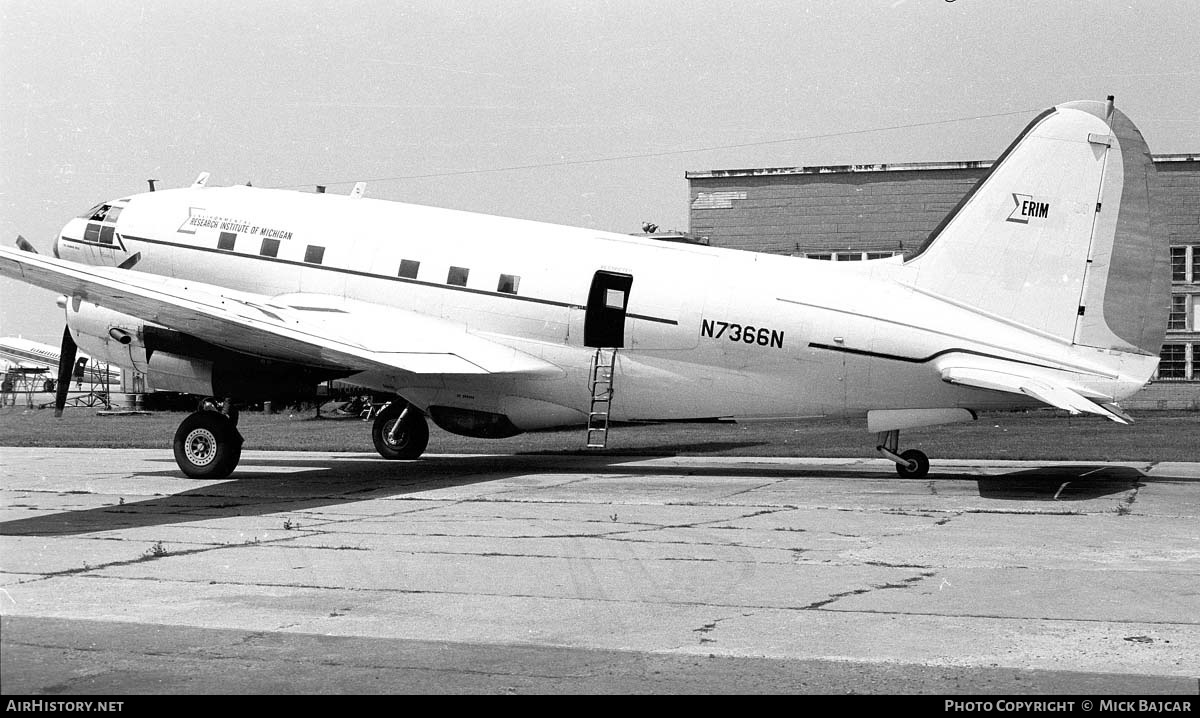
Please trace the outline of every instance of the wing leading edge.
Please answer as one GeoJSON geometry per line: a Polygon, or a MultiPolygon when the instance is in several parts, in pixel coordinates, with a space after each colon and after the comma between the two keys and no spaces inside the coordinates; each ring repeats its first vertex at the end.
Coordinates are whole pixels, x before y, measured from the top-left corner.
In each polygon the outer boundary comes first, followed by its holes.
{"type": "Polygon", "coordinates": [[[232,290],[213,285],[112,268],[89,266],[0,247],[0,274],[189,334],[214,344],[257,356],[319,366],[361,370],[381,369],[422,374],[515,374],[546,377],[561,375],[562,369],[541,359],[467,332],[463,326],[416,312],[327,295],[297,294],[274,297],[232,290]]]}

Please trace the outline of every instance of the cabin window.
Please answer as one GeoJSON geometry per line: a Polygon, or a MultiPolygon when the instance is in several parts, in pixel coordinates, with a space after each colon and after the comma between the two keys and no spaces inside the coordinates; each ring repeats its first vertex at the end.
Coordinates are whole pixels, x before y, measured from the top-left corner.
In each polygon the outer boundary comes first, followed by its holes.
{"type": "Polygon", "coordinates": [[[89,222],[85,229],[84,239],[85,241],[94,243],[99,241],[100,227],[102,226],[97,223],[89,222]]]}
{"type": "Polygon", "coordinates": [[[321,264],[323,261],[323,255],[326,248],[319,246],[309,245],[306,250],[304,261],[308,263],[317,264],[321,264]]]}
{"type": "Polygon", "coordinates": [[[502,274],[501,273],[496,292],[510,294],[517,294],[520,280],[520,277],[515,275],[502,274]]]}
{"type": "Polygon", "coordinates": [[[232,251],[234,249],[237,233],[225,232],[220,232],[217,248],[220,250],[232,251]]]}
{"type": "Polygon", "coordinates": [[[260,250],[260,255],[266,257],[277,257],[280,244],[280,240],[271,238],[264,238],[260,250]]]}
{"type": "Polygon", "coordinates": [[[100,230],[99,241],[103,244],[111,245],[114,244],[114,227],[111,225],[102,225],[100,230]]]}
{"type": "Polygon", "coordinates": [[[401,261],[398,273],[398,276],[402,278],[415,279],[417,278],[420,265],[419,261],[405,259],[401,261]]]}
{"type": "Polygon", "coordinates": [[[447,284],[454,286],[466,286],[469,273],[469,268],[451,266],[448,273],[447,284]]]}
{"type": "Polygon", "coordinates": [[[109,207],[104,221],[114,223],[118,220],[122,208],[114,206],[109,207]]]}

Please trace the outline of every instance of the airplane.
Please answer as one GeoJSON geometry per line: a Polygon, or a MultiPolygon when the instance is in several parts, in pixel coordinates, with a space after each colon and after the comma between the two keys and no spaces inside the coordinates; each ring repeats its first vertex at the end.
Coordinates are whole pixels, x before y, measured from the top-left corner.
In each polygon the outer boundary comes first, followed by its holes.
{"type": "Polygon", "coordinates": [[[0,247],[0,274],[62,293],[64,362],[80,345],[100,358],[145,373],[152,386],[207,397],[174,433],[173,449],[178,466],[190,478],[224,479],[236,468],[244,442],[236,427],[239,404],[337,379],[392,398],[370,428],[375,449],[386,459],[417,459],[428,446],[428,419],[449,432],[493,439],[551,427],[586,426],[588,446],[604,447],[610,422],[809,417],[859,417],[901,477],[921,478],[930,470],[926,454],[899,446],[900,430],[976,419],[978,412],[1048,406],[1129,423],[1118,402],[1140,389],[1156,371],[1169,305],[1168,244],[1156,230],[1147,186],[1155,169],[1141,132],[1109,99],[1059,104],[1038,114],[920,247],[905,257],[841,264],[689,244],[365,198],[360,186],[350,196],[237,186],[208,187],[206,172],[190,187],[152,191],[103,202],[65,224],[49,255],[0,247]]]}
{"type": "MultiPolygon", "coordinates": [[[[20,337],[2,337],[0,341],[0,372],[12,369],[39,370],[56,370],[60,362],[60,350],[55,347],[20,337]]],[[[108,386],[121,385],[121,374],[119,369],[93,362],[88,355],[80,353],[75,361],[74,368],[71,373],[77,380],[93,384],[108,386]]]]}

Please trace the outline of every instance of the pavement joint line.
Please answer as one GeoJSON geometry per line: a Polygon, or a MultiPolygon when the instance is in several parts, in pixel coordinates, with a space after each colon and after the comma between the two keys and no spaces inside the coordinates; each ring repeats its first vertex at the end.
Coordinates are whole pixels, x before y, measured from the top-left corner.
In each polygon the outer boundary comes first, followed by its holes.
{"type": "MultiPolygon", "coordinates": [[[[376,593],[400,595],[465,596],[571,602],[594,602],[603,604],[649,606],[657,609],[672,608],[722,608],[739,611],[748,611],[747,616],[764,611],[777,611],[787,613],[829,613],[841,615],[865,615],[915,617],[945,617],[944,614],[910,610],[906,611],[870,609],[825,608],[830,603],[854,595],[860,595],[888,587],[882,586],[859,589],[835,596],[830,600],[816,602],[802,606],[789,606],[750,604],[716,604],[698,601],[659,601],[616,599],[597,597],[548,596],[533,594],[497,594],[409,589],[357,588],[294,584],[230,582],[210,580],[198,581],[181,581],[177,579],[154,579],[143,577],[129,577],[118,580],[136,580],[158,582],[202,583],[206,585],[217,585],[314,590],[338,590],[353,593],[376,593]]],[[[1015,621],[1075,625],[1112,625],[1111,619],[1043,616],[1019,616],[992,614],[956,613],[951,616],[958,619],[1010,622],[1015,621]]],[[[1200,622],[1139,620],[1120,622],[1121,630],[1128,630],[1132,626],[1175,627],[1181,629],[1200,627],[1200,622]]]]}
{"type": "MultiPolygon", "coordinates": [[[[27,581],[19,581],[18,584],[32,583],[41,580],[50,580],[66,576],[77,575],[82,576],[96,571],[161,560],[173,557],[189,556],[221,549],[235,549],[247,546],[269,545],[294,540],[295,537],[281,537],[277,539],[259,540],[234,544],[212,544],[201,547],[176,551],[167,551],[158,555],[152,555],[149,551],[136,558],[117,560],[91,566],[67,569],[41,574],[27,574],[38,577],[27,581]]],[[[135,540],[129,539],[130,542],[147,542],[148,538],[135,540]]],[[[13,575],[23,575],[19,572],[9,572],[13,575]]],[[[162,544],[160,540],[155,544],[162,544]]]]}

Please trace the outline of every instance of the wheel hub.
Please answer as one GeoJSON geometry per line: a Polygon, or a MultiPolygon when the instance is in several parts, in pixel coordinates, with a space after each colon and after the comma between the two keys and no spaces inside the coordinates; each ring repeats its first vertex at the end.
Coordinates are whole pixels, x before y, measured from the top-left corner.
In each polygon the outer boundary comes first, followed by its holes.
{"type": "Polygon", "coordinates": [[[388,444],[393,447],[401,448],[407,443],[407,433],[398,420],[394,420],[385,426],[384,435],[388,444]]]}
{"type": "Polygon", "coordinates": [[[196,466],[206,466],[216,458],[217,439],[212,432],[204,428],[196,428],[189,433],[184,442],[184,452],[189,462],[196,466]]]}

